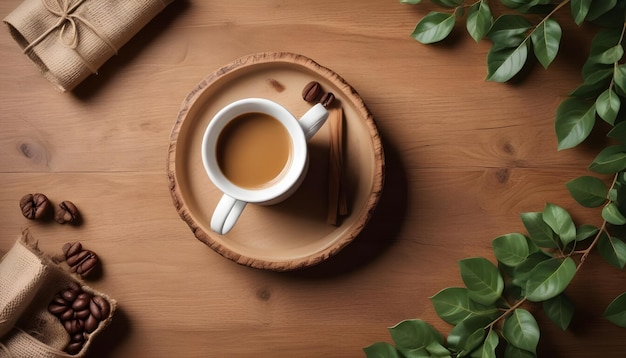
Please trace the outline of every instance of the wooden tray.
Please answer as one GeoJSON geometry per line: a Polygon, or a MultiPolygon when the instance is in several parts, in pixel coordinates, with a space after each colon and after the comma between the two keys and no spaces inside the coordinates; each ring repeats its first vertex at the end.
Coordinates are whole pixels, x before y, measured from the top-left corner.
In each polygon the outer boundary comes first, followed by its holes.
{"type": "Polygon", "coordinates": [[[356,91],[337,74],[304,56],[288,53],[260,53],[238,59],[205,78],[184,100],[171,134],[167,165],[170,189],[176,209],[198,239],[222,255],[240,264],[257,268],[281,271],[302,268],[316,264],[336,253],[352,241],[367,223],[379,199],[384,177],[384,155],[378,132],[371,114],[356,91]],[[270,206],[248,205],[235,227],[227,235],[218,235],[210,230],[210,218],[221,194],[206,175],[201,159],[201,140],[206,127],[215,113],[230,102],[247,97],[264,97],[281,103],[299,118],[312,105],[301,99],[302,88],[312,80],[318,81],[326,91],[334,93],[344,112],[345,187],[348,200],[349,214],[341,218],[338,227],[327,224],[328,191],[329,127],[327,123],[310,141],[310,165],[308,175],[296,193],[282,203],[270,206]]]}

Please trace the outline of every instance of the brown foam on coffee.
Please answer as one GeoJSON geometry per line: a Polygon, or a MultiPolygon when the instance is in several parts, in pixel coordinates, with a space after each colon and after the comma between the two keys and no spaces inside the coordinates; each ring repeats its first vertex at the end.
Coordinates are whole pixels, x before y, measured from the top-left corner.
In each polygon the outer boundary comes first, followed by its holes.
{"type": "Polygon", "coordinates": [[[278,179],[285,168],[291,155],[292,144],[287,130],[278,120],[271,116],[263,113],[252,112],[240,115],[231,121],[222,131],[218,139],[216,152],[218,165],[226,178],[239,187],[250,189],[256,189],[266,187],[278,179]]]}

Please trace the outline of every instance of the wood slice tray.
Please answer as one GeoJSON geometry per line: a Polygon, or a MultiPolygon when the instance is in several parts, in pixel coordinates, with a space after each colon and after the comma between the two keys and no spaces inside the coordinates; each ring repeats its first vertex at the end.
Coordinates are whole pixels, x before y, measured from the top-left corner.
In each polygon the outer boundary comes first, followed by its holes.
{"type": "Polygon", "coordinates": [[[173,202],[181,218],[188,224],[196,238],[220,254],[240,264],[262,269],[281,271],[298,269],[316,264],[335,254],[355,239],[370,218],[379,199],[384,179],[384,157],[382,145],[372,115],[357,92],[335,72],[302,55],[272,52],[255,54],[238,59],[206,77],[184,100],[171,133],[167,164],[167,170],[173,202]],[[280,102],[298,118],[312,106],[301,98],[302,88],[312,80],[318,81],[326,91],[334,93],[344,113],[344,187],[348,202],[349,213],[341,218],[337,226],[327,224],[329,143],[330,134],[328,123],[310,140],[310,163],[308,175],[296,193],[282,203],[270,206],[248,205],[234,228],[225,236],[210,231],[210,219],[221,194],[207,176],[201,160],[201,144],[204,131],[214,114],[230,102],[247,97],[261,97],[280,102]]]}

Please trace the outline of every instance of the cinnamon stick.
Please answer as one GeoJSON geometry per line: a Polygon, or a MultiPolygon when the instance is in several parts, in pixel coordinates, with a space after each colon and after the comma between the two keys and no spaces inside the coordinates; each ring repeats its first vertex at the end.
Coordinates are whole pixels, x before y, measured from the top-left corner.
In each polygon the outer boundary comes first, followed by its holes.
{"type": "Polygon", "coordinates": [[[327,223],[331,225],[338,225],[339,216],[348,214],[347,202],[345,192],[342,187],[343,177],[343,155],[344,150],[343,145],[343,111],[341,107],[337,106],[331,110],[329,125],[330,129],[330,148],[328,186],[328,210],[327,223]]]}

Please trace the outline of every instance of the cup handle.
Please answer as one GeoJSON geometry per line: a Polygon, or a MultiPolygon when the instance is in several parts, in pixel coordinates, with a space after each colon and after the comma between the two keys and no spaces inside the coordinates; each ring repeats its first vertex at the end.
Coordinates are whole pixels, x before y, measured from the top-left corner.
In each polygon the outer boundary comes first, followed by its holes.
{"type": "Polygon", "coordinates": [[[300,118],[299,123],[303,130],[305,135],[306,141],[309,141],[318,131],[322,127],[329,115],[329,113],[325,107],[322,104],[318,103],[307,111],[304,115],[300,118]]]}
{"type": "Polygon", "coordinates": [[[229,232],[233,227],[237,221],[246,205],[247,202],[236,199],[224,194],[220,200],[213,214],[211,221],[211,229],[217,233],[223,235],[229,232]]]}

